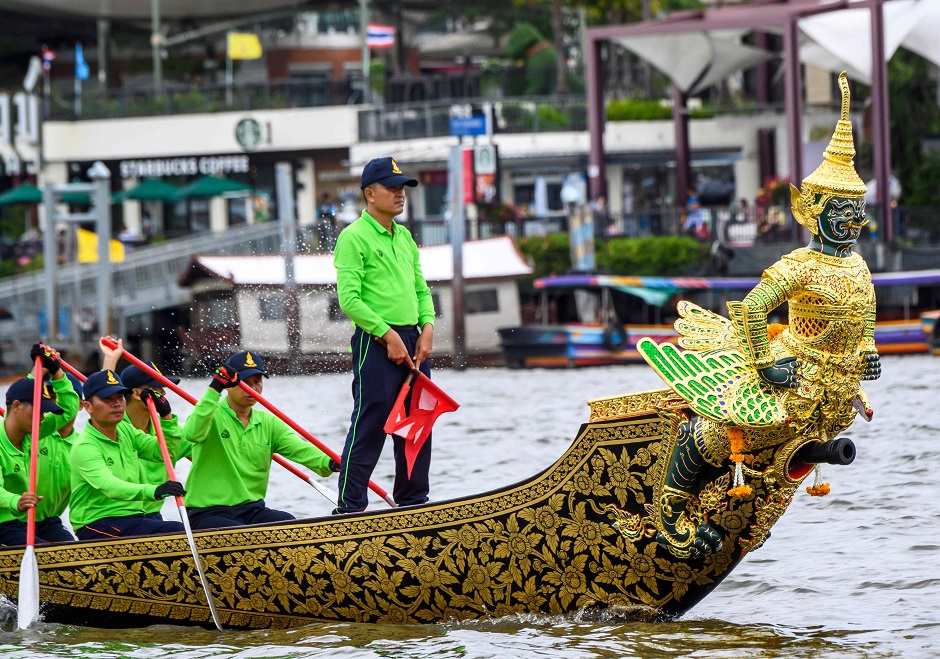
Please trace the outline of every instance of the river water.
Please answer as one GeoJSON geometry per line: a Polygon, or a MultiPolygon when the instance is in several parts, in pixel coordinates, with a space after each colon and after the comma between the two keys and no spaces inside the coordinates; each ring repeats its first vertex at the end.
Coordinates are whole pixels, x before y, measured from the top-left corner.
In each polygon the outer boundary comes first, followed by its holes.
{"type": "MultiPolygon", "coordinates": [[[[563,657],[832,657],[940,657],[940,421],[937,392],[940,387],[940,359],[927,356],[885,357],[883,379],[866,385],[876,413],[871,424],[858,420],[845,435],[855,440],[859,453],[854,465],[825,469],[833,493],[819,500],[800,492],[763,547],[749,555],[719,587],[681,620],[667,623],[641,623],[608,616],[522,616],[489,621],[423,626],[390,626],[335,623],[316,624],[295,630],[218,633],[171,626],[115,631],[40,623],[26,632],[15,632],[9,619],[0,632],[0,655],[7,657],[183,658],[224,657],[563,657]]],[[[662,386],[644,365],[573,370],[512,371],[496,368],[437,372],[434,379],[463,406],[437,421],[432,469],[432,498],[441,500],[505,486],[542,470],[562,454],[587,416],[586,399],[662,386]]],[[[350,374],[326,374],[302,377],[276,377],[266,382],[264,395],[334,449],[340,450],[351,412],[350,374]]],[[[302,517],[329,513],[332,505],[311,488],[274,466],[267,502],[302,517]]],[[[393,472],[389,448],[372,479],[390,491],[393,472]]],[[[190,380],[181,385],[198,397],[206,382],[190,380]]],[[[184,417],[190,406],[174,397],[174,408],[184,417]]],[[[163,515],[175,520],[175,512],[168,503],[163,515]]]]}

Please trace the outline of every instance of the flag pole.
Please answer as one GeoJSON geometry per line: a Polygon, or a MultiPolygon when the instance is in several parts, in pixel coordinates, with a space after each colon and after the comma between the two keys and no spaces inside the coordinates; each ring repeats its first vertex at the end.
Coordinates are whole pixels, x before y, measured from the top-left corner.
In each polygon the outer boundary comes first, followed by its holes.
{"type": "Polygon", "coordinates": [[[371,102],[371,79],[370,52],[368,44],[368,31],[369,15],[368,0],[359,0],[360,18],[361,54],[361,61],[363,81],[363,103],[367,104],[371,102]]]}
{"type": "Polygon", "coordinates": [[[227,107],[231,107],[233,103],[233,63],[231,49],[231,33],[227,33],[226,38],[226,103],[227,107]]]}

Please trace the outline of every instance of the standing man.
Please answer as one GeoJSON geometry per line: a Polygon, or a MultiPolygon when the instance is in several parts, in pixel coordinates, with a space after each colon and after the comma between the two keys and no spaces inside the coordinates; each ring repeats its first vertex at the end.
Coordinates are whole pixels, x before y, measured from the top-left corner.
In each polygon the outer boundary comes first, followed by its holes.
{"type": "MultiPolygon", "coordinates": [[[[113,371],[104,369],[89,376],[83,386],[83,408],[91,417],[72,447],[72,490],[70,502],[70,520],[79,540],[98,540],[160,533],[181,532],[185,529],[181,523],[149,517],[144,511],[142,502],[186,494],[181,483],[168,480],[158,486],[141,481],[139,465],[142,459],[154,461],[161,459],[161,449],[156,438],[135,428],[124,420],[126,402],[124,395],[129,391],[113,371]]],[[[165,398],[155,399],[155,404],[161,416],[161,424],[170,453],[178,450],[180,438],[179,423],[165,398]]],[[[152,391],[146,390],[145,396],[153,396],[152,391]]]]}
{"type": "Polygon", "coordinates": [[[263,392],[263,377],[267,377],[261,357],[249,351],[240,351],[230,356],[213,377],[206,392],[189,415],[183,429],[184,444],[191,441],[193,463],[187,481],[188,494],[186,498],[192,529],[217,528],[291,520],[295,517],[287,512],[267,508],[264,500],[267,490],[272,457],[275,452],[306,466],[321,476],[329,476],[334,470],[329,457],[310,443],[300,438],[279,418],[262,410],[252,410],[258,400],[237,386],[240,381],[259,394],[263,392]],[[224,399],[221,395],[224,389],[228,392],[224,399]]]}
{"type": "MultiPolygon", "coordinates": [[[[367,206],[358,220],[346,227],[338,238],[334,256],[340,307],[355,325],[352,341],[354,406],[339,473],[339,492],[336,513],[364,511],[368,504],[367,490],[368,482],[381,454],[386,435],[383,428],[400,389],[409,371],[419,370],[430,377],[427,359],[432,350],[435,313],[430,291],[422,273],[417,246],[408,230],[393,219],[403,212],[405,200],[404,186],[417,187],[417,181],[403,174],[394,159],[386,157],[371,160],[362,171],[361,186],[367,206]]],[[[420,504],[428,501],[431,436],[427,439],[413,466],[412,477],[408,478],[403,439],[393,436],[396,471],[393,496],[398,505],[420,504]]]]}

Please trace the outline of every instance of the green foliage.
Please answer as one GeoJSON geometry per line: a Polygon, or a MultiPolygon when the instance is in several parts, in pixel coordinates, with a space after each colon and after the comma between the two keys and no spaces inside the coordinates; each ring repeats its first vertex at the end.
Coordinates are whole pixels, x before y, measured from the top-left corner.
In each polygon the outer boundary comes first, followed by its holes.
{"type": "Polygon", "coordinates": [[[596,257],[598,270],[617,275],[658,276],[673,276],[687,274],[701,267],[707,261],[707,248],[693,238],[686,236],[651,236],[638,238],[614,238],[601,245],[596,246],[596,257]]]}
{"type": "MultiPolygon", "coordinates": [[[[607,121],[637,121],[672,120],[672,107],[662,104],[659,100],[651,99],[625,98],[627,99],[611,99],[607,104],[607,121]]],[[[708,106],[691,110],[689,117],[693,119],[712,118],[716,114],[708,106]]]]}
{"type": "Polygon", "coordinates": [[[936,85],[930,73],[931,66],[924,58],[902,48],[891,59],[888,66],[891,148],[893,165],[901,184],[904,204],[914,204],[906,193],[917,191],[918,199],[931,198],[936,199],[936,187],[933,193],[928,193],[924,187],[933,175],[929,170],[937,165],[925,160],[922,149],[923,136],[940,131],[940,112],[936,92],[936,85]],[[923,165],[928,171],[917,173],[923,165]]]}
{"type": "Polygon", "coordinates": [[[571,268],[569,237],[567,233],[556,233],[546,236],[536,236],[519,239],[517,243],[521,253],[533,266],[535,277],[541,277],[568,272],[571,268]]]}
{"type": "MultiPolygon", "coordinates": [[[[615,275],[657,276],[677,276],[698,271],[707,263],[707,248],[693,238],[685,236],[651,236],[639,238],[614,238],[608,241],[595,243],[597,270],[615,275]]],[[[571,265],[568,233],[557,233],[542,237],[528,237],[516,241],[521,253],[533,266],[535,277],[544,277],[554,274],[561,274],[570,271],[571,265]]]]}
{"type": "Polygon", "coordinates": [[[936,206],[940,205],[940,152],[934,151],[924,156],[920,167],[912,173],[912,178],[910,182],[909,191],[905,196],[906,205],[915,207],[936,206]]]}

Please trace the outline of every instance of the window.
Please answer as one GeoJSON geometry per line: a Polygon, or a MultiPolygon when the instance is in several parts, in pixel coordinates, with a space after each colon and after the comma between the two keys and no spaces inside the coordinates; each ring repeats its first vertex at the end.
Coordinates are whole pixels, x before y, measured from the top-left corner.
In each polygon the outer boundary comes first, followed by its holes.
{"type": "Polygon", "coordinates": [[[436,293],[432,292],[431,295],[434,308],[435,312],[435,317],[438,318],[442,317],[442,310],[439,295],[436,293]]]}
{"type": "Polygon", "coordinates": [[[260,295],[259,304],[260,319],[263,321],[282,321],[286,320],[286,303],[283,294],[279,293],[269,293],[260,295]]]}
{"type": "Polygon", "coordinates": [[[333,322],[348,321],[348,318],[340,307],[337,296],[330,297],[328,313],[329,320],[333,322]]]}
{"type": "Polygon", "coordinates": [[[483,290],[469,291],[465,293],[465,310],[467,314],[490,313],[499,311],[499,305],[497,289],[481,289],[483,290]]]}

